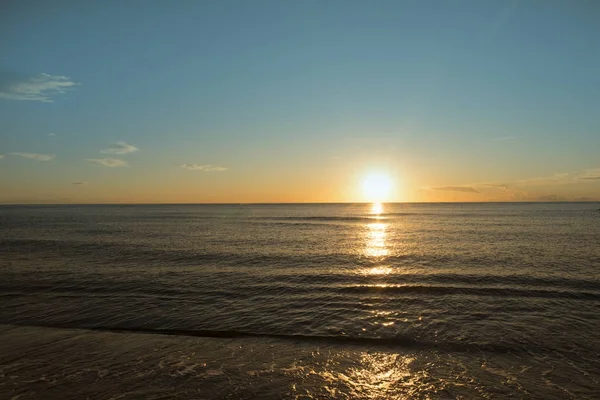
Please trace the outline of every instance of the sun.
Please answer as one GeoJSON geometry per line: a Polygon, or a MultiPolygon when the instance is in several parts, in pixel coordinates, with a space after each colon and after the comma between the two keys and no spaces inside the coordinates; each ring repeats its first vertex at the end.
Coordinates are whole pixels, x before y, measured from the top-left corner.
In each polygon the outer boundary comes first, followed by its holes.
{"type": "Polygon", "coordinates": [[[366,176],[363,181],[363,193],[366,200],[370,202],[377,202],[388,201],[391,193],[392,185],[392,181],[389,176],[381,173],[373,173],[366,176]]]}

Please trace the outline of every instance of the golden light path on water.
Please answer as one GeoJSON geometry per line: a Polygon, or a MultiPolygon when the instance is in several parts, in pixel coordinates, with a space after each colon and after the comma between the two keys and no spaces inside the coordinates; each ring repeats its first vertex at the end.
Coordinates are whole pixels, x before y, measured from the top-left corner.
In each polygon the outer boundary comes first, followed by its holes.
{"type": "MultiPolygon", "coordinates": [[[[408,399],[426,389],[428,385],[425,381],[428,375],[413,363],[416,359],[414,352],[404,352],[399,348],[389,351],[367,348],[361,349],[332,351],[328,354],[326,363],[317,363],[310,367],[296,366],[293,370],[301,380],[311,380],[316,378],[321,389],[307,390],[302,394],[294,384],[291,389],[297,393],[297,399],[303,398],[312,399],[324,398],[347,399],[408,399]]],[[[364,247],[361,251],[364,256],[373,261],[373,266],[357,270],[357,273],[367,278],[368,286],[387,287],[386,277],[395,271],[385,262],[390,253],[388,235],[389,224],[384,216],[384,205],[380,203],[373,203],[368,211],[369,221],[357,228],[362,230],[364,238],[364,247]]],[[[367,337],[393,336],[396,322],[390,312],[375,308],[371,310],[373,317],[371,321],[374,330],[370,332],[363,330],[367,337]]]]}
{"type": "MultiPolygon", "coordinates": [[[[330,368],[326,365],[317,366],[317,368],[303,371],[304,374],[318,376],[323,380],[323,389],[327,394],[327,398],[344,399],[405,399],[421,389],[423,385],[419,382],[423,377],[411,370],[410,365],[415,359],[411,357],[387,352],[374,352],[366,351],[358,353],[351,351],[336,354],[333,358],[330,368]],[[347,369],[339,369],[336,365],[350,363],[347,369]]],[[[324,397],[316,394],[311,396],[295,398],[310,398],[315,399],[324,397]]]]}
{"type": "Polygon", "coordinates": [[[383,204],[377,202],[372,204],[371,213],[371,214],[379,216],[384,211],[383,208],[383,204]]]}
{"type": "MultiPolygon", "coordinates": [[[[327,383],[324,387],[333,398],[351,398],[374,399],[404,398],[416,389],[418,377],[413,374],[409,367],[415,358],[387,352],[369,351],[360,352],[360,358],[354,361],[353,365],[346,369],[341,371],[336,368],[310,371],[312,373],[318,375],[327,383]]],[[[387,286],[380,279],[392,273],[392,268],[385,264],[385,259],[390,253],[387,242],[388,226],[381,214],[385,211],[382,203],[373,203],[370,212],[373,220],[365,225],[365,247],[363,251],[364,255],[377,261],[377,265],[360,271],[361,275],[377,278],[377,286],[387,286]]],[[[388,316],[373,309],[375,316],[384,318],[374,323],[384,327],[391,327],[395,322],[385,319],[388,316]]],[[[347,356],[357,356],[355,352],[349,352],[347,356]]]]}
{"type": "MultiPolygon", "coordinates": [[[[384,212],[383,203],[373,203],[371,209],[371,213],[374,222],[371,222],[366,225],[366,247],[364,253],[367,257],[379,259],[383,261],[385,257],[389,255],[389,251],[386,242],[388,225],[380,215],[384,212]]],[[[392,269],[388,266],[381,265],[368,269],[364,274],[371,275],[385,275],[391,273],[392,269]]]]}
{"type": "MultiPolygon", "coordinates": [[[[384,212],[383,203],[372,203],[371,212],[375,222],[371,222],[366,225],[365,241],[366,246],[364,254],[378,263],[374,266],[362,271],[362,275],[379,279],[367,285],[385,288],[388,285],[385,281],[385,276],[390,274],[394,271],[390,266],[385,264],[386,258],[390,253],[387,243],[387,230],[389,225],[381,215],[384,212]]],[[[378,319],[373,324],[385,327],[390,327],[395,324],[395,320],[386,319],[388,313],[376,310],[371,310],[378,319]]]]}

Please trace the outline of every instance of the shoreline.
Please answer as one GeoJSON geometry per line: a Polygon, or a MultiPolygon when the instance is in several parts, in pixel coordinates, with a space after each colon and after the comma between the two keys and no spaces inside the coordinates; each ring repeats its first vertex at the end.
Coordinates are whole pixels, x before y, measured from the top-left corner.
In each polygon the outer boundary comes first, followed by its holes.
{"type": "Polygon", "coordinates": [[[593,384],[593,375],[586,378],[581,372],[560,363],[553,365],[543,358],[476,352],[459,353],[395,348],[376,348],[346,344],[304,343],[268,338],[222,338],[155,335],[93,331],[82,329],[69,329],[0,325],[0,362],[3,379],[0,385],[0,397],[17,399],[53,398],[62,399],[77,398],[126,399],[159,398],[243,399],[348,398],[368,399],[399,398],[479,398],[492,395],[496,398],[594,398],[598,393],[593,384]]]}

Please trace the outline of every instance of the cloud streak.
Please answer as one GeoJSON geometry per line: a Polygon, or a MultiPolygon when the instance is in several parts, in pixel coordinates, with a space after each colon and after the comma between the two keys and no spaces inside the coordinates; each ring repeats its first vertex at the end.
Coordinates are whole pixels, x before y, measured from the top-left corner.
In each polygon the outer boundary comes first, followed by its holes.
{"type": "Polygon", "coordinates": [[[81,182],[73,182],[72,185],[84,185],[87,183],[83,181],[81,182]]]}
{"type": "Polygon", "coordinates": [[[197,171],[210,172],[222,172],[227,170],[227,168],[225,167],[209,165],[191,164],[182,164],[181,167],[185,169],[197,171]]]}
{"type": "Polygon", "coordinates": [[[102,159],[87,159],[86,161],[93,163],[95,163],[103,166],[112,168],[121,167],[127,167],[129,166],[127,162],[123,160],[110,158],[104,158],[102,159]]]}
{"type": "Polygon", "coordinates": [[[556,195],[557,194],[550,194],[546,195],[538,196],[536,199],[536,201],[541,201],[543,202],[548,201],[565,201],[566,199],[565,197],[556,195]]]}
{"type": "MultiPolygon", "coordinates": [[[[576,179],[583,179],[581,178],[576,178],[577,174],[571,173],[555,173],[554,175],[522,179],[509,182],[484,182],[467,184],[470,186],[482,189],[488,188],[489,189],[501,189],[508,190],[515,187],[531,187],[536,186],[559,185],[578,183],[576,179]]],[[[598,174],[600,177],[600,172],[598,174]]]]}
{"type": "Polygon", "coordinates": [[[430,188],[433,190],[442,191],[451,191],[469,193],[480,193],[478,190],[473,187],[461,186],[443,186],[441,187],[434,187],[430,188]]]}
{"type": "Polygon", "coordinates": [[[551,176],[541,177],[537,177],[519,180],[512,183],[511,186],[536,186],[555,185],[559,185],[564,184],[573,183],[573,177],[568,173],[556,173],[551,176]]]}
{"type": "Polygon", "coordinates": [[[600,180],[600,169],[590,169],[592,170],[587,170],[585,171],[576,178],[579,180],[600,180]]]}
{"type": "Polygon", "coordinates": [[[55,154],[43,154],[35,153],[17,152],[13,152],[8,154],[22,157],[32,159],[39,161],[50,161],[54,159],[55,158],[55,154]]]}
{"type": "Polygon", "coordinates": [[[19,78],[4,76],[0,76],[0,99],[27,101],[53,102],[52,96],[63,94],[69,89],[79,84],[73,81],[67,76],[52,75],[43,73],[38,75],[23,78],[19,78]]]}
{"type": "Polygon", "coordinates": [[[508,187],[508,185],[503,183],[487,182],[483,183],[479,183],[471,185],[473,186],[484,187],[494,188],[507,189],[508,187]]]}
{"type": "Polygon", "coordinates": [[[107,154],[113,154],[122,155],[131,153],[139,151],[140,149],[123,141],[118,141],[120,142],[115,142],[111,144],[109,148],[101,150],[100,153],[107,154]]]}

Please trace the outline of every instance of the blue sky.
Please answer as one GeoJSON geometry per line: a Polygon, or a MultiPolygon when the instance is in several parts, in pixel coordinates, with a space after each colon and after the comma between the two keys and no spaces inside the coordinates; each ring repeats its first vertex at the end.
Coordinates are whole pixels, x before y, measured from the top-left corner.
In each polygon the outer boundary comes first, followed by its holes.
{"type": "Polygon", "coordinates": [[[594,1],[201,1],[94,1],[6,1],[0,13],[0,155],[0,202],[133,202],[360,201],[359,179],[373,170],[391,176],[397,186],[392,200],[534,200],[540,198],[600,198],[600,173],[600,4],[594,1]]]}

